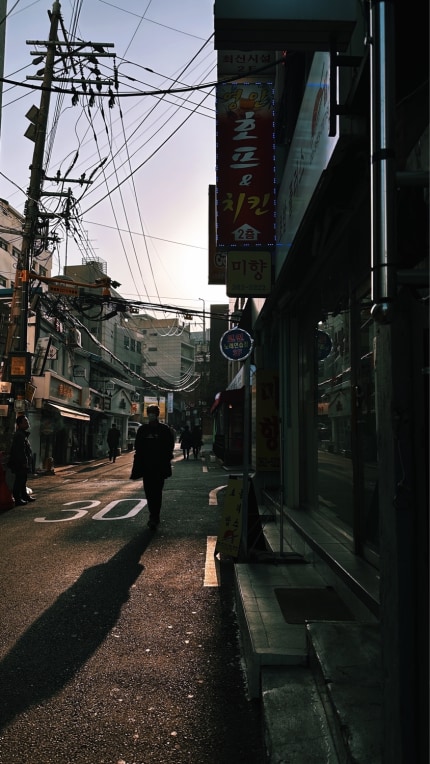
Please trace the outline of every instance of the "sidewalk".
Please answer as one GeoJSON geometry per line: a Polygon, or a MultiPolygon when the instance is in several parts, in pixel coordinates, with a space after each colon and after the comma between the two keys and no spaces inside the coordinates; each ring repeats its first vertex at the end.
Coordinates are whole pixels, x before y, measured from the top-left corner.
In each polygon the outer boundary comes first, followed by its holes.
{"type": "MultiPolygon", "coordinates": [[[[273,552],[273,562],[267,561],[267,554],[260,562],[235,564],[235,589],[242,651],[250,698],[261,698],[268,764],[338,764],[346,762],[357,764],[381,764],[380,728],[382,680],[380,661],[379,628],[377,623],[359,621],[321,577],[312,563],[298,560],[290,549],[283,557],[273,552]],[[321,618],[321,608],[326,608],[331,619],[312,620],[321,618]]],[[[268,549],[276,540],[276,524],[268,523],[264,529],[268,549]]]]}

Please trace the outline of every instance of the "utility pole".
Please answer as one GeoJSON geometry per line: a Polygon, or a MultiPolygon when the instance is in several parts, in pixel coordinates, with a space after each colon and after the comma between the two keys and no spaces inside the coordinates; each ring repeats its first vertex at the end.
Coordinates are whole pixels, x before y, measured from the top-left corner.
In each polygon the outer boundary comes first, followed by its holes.
{"type": "MultiPolygon", "coordinates": [[[[47,215],[40,215],[39,208],[40,199],[43,195],[68,196],[70,201],[70,193],[44,194],[42,188],[44,180],[48,180],[44,171],[44,158],[51,92],[54,81],[65,82],[80,82],[85,94],[87,83],[92,93],[92,84],[100,95],[101,85],[109,85],[110,105],[114,103],[114,97],[110,87],[113,81],[102,81],[98,75],[92,83],[83,77],[79,80],[68,78],[56,78],[54,72],[56,57],[63,61],[66,55],[70,56],[72,68],[75,72],[74,58],[88,58],[96,61],[96,56],[112,56],[104,51],[104,47],[114,47],[108,43],[61,42],[58,37],[59,24],[66,37],[62,18],[60,2],[55,1],[50,14],[50,29],[48,41],[43,43],[46,47],[45,63],[44,70],[35,77],[28,78],[41,80],[41,93],[39,107],[32,106],[26,115],[31,124],[24,135],[35,143],[30,171],[30,180],[27,201],[25,207],[21,250],[18,258],[8,332],[5,347],[2,381],[13,384],[13,392],[9,402],[14,404],[13,414],[23,413],[26,409],[26,388],[31,379],[31,354],[28,347],[28,329],[30,282],[36,275],[31,273],[31,264],[35,241],[39,236],[40,218],[47,215]],[[89,52],[83,49],[88,45],[93,49],[89,52]]],[[[11,428],[10,424],[4,428],[2,441],[8,438],[11,428]]],[[[92,181],[80,179],[68,182],[90,183],[92,181]]],[[[76,105],[79,97],[75,95],[72,104],[76,105]]],[[[117,76],[115,68],[115,88],[117,85],[117,76]]],[[[67,180],[56,177],[56,182],[67,180]]],[[[5,442],[0,447],[5,448],[5,442]]]]}
{"type": "MultiPolygon", "coordinates": [[[[7,11],[7,0],[0,0],[0,77],[4,77],[4,66],[5,44],[6,21],[7,11]]],[[[2,91],[3,87],[1,83],[0,88],[0,135],[1,133],[1,125],[2,103],[2,91]]]]}
{"type": "Polygon", "coordinates": [[[57,34],[60,15],[60,2],[54,2],[51,15],[51,22],[42,89],[39,108],[32,106],[27,115],[33,125],[32,138],[35,144],[32,159],[30,181],[24,219],[22,245],[17,264],[9,328],[6,344],[4,377],[14,383],[14,413],[25,413],[25,400],[26,384],[31,378],[31,357],[27,347],[28,306],[29,302],[30,267],[31,257],[37,231],[39,204],[43,179],[43,162],[49,111],[57,34]]]}
{"type": "MultiPolygon", "coordinates": [[[[23,287],[23,302],[26,307],[28,303],[29,295],[29,282],[30,260],[37,230],[39,206],[41,196],[43,177],[43,164],[50,103],[55,54],[55,45],[57,40],[60,15],[60,2],[54,2],[51,17],[51,23],[40,102],[35,129],[35,143],[31,168],[30,181],[26,209],[21,256],[23,270],[21,278],[23,287]]],[[[22,351],[27,351],[27,331],[26,310],[22,310],[21,340],[19,344],[22,351]]]]}

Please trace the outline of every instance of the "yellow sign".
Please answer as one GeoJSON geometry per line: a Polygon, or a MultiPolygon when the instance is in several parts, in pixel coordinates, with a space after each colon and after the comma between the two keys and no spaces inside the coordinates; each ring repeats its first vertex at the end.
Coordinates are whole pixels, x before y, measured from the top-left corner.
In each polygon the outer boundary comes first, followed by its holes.
{"type": "Polygon", "coordinates": [[[242,505],[243,483],[242,477],[230,476],[228,482],[218,537],[215,550],[215,554],[220,552],[230,556],[238,557],[242,530],[242,505]]]}
{"type": "Polygon", "coordinates": [[[9,373],[10,379],[19,381],[20,380],[25,380],[25,378],[30,376],[30,355],[25,352],[16,352],[9,355],[9,373]]]}
{"type": "Polygon", "coordinates": [[[272,271],[271,264],[271,252],[260,250],[243,250],[241,251],[229,251],[227,255],[227,274],[226,278],[227,286],[227,295],[232,297],[237,296],[266,296],[270,293],[272,280],[271,275],[272,271]]]}
{"type": "Polygon", "coordinates": [[[148,396],[144,396],[143,411],[144,417],[147,417],[147,407],[151,405],[158,405],[160,411],[159,420],[162,422],[168,421],[166,419],[166,397],[148,396]]]}
{"type": "Polygon", "coordinates": [[[79,296],[79,291],[78,287],[70,286],[64,284],[60,284],[50,283],[48,287],[49,292],[55,293],[72,296],[79,296]]]}
{"type": "Polygon", "coordinates": [[[16,376],[21,376],[25,377],[26,371],[26,356],[11,356],[10,361],[11,375],[16,376]]]}

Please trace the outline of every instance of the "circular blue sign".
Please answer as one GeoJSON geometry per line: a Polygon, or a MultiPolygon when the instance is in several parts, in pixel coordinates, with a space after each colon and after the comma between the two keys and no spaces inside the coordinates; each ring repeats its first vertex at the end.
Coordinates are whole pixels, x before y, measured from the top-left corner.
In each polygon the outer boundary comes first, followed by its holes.
{"type": "Polygon", "coordinates": [[[229,360],[245,360],[251,354],[253,347],[253,340],[249,334],[244,330],[236,327],[223,334],[220,340],[220,349],[223,356],[229,360]]]}

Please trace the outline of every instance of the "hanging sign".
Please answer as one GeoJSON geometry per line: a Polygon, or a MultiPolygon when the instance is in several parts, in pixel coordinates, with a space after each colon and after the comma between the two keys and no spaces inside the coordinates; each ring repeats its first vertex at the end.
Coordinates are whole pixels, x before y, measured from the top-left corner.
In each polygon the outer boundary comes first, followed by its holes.
{"type": "Polygon", "coordinates": [[[226,273],[227,293],[228,296],[266,296],[270,294],[271,288],[271,263],[272,257],[270,251],[256,250],[239,250],[227,252],[227,269],[226,273]]]}
{"type": "Polygon", "coordinates": [[[223,356],[229,360],[236,361],[245,360],[251,354],[253,347],[253,338],[244,330],[236,327],[223,334],[220,340],[220,349],[223,356]]]}

